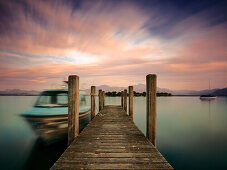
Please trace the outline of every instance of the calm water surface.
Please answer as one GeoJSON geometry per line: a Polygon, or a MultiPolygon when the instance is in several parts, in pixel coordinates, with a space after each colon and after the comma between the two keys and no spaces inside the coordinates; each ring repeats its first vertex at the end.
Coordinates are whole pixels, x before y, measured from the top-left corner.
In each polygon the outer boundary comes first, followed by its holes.
{"type": "MultiPolygon", "coordinates": [[[[157,146],[159,150],[175,169],[227,169],[227,155],[227,135],[226,131],[227,127],[227,98],[223,97],[219,97],[213,101],[202,101],[197,97],[159,97],[157,104],[157,146]]],[[[29,156],[37,137],[27,123],[18,114],[31,108],[37,97],[35,96],[0,96],[0,168],[4,167],[6,169],[22,169],[29,157],[29,156]]],[[[134,97],[134,118],[136,125],[140,128],[142,132],[146,134],[146,97],[134,97]]],[[[120,97],[106,97],[106,104],[113,104],[120,105],[120,97]]],[[[89,96],[88,98],[88,103],[90,103],[89,96]]]]}

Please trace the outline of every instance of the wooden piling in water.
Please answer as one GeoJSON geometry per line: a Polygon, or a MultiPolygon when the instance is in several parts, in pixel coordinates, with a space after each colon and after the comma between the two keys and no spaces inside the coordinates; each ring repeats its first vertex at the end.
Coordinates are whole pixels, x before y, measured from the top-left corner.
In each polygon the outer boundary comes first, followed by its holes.
{"type": "Polygon", "coordinates": [[[123,99],[123,91],[121,91],[121,107],[124,108],[123,105],[124,104],[123,99]]]}
{"type": "Polygon", "coordinates": [[[100,88],[99,93],[99,111],[101,111],[102,107],[102,90],[100,88]]]}
{"type": "Polygon", "coordinates": [[[91,118],[92,120],[95,116],[95,102],[96,88],[95,86],[91,86],[91,118]]]}
{"type": "Polygon", "coordinates": [[[146,109],[147,115],[147,138],[152,142],[155,147],[156,145],[156,102],[157,84],[157,76],[153,74],[150,74],[146,76],[146,105],[147,111],[146,109]]]}
{"type": "Polygon", "coordinates": [[[103,109],[105,105],[105,91],[103,91],[102,93],[103,97],[102,95],[103,101],[103,109]]]}
{"type": "Polygon", "coordinates": [[[124,101],[124,109],[127,113],[127,89],[124,89],[124,97],[123,95],[124,101]]]}
{"type": "MultiPolygon", "coordinates": [[[[126,88],[122,94],[122,103],[123,108],[119,106],[108,105],[102,108],[104,99],[102,90],[99,90],[99,110],[102,110],[84,129],[79,136],[79,76],[69,76],[69,93],[68,97],[69,101],[69,131],[68,129],[69,137],[69,143],[70,145],[57,161],[51,168],[51,170],[68,169],[164,169],[168,169],[172,170],[173,168],[161,154],[156,147],[156,103],[157,81],[157,76],[149,74],[146,77],[147,104],[146,102],[147,110],[147,134],[148,140],[136,126],[130,116],[133,117],[133,86],[129,86],[129,117],[127,114],[127,92],[126,88]],[[78,139],[74,140],[75,136],[78,139]]],[[[94,106],[93,97],[95,97],[95,86],[91,86],[91,100],[92,109],[94,106]]]]}
{"type": "Polygon", "coordinates": [[[76,137],[79,135],[79,77],[76,75],[70,75],[68,78],[68,145],[71,144],[71,143],[74,139],[76,137]]]}
{"type": "Polygon", "coordinates": [[[131,119],[127,116],[125,111],[119,106],[109,106],[107,105],[98,116],[95,117],[85,128],[81,133],[79,137],[71,143],[71,144],[52,167],[51,170],[58,170],[65,169],[63,170],[82,169],[135,169],[172,170],[172,167],[153,144],[149,141],[146,138],[131,119]]]}
{"type": "Polygon", "coordinates": [[[133,90],[133,86],[129,86],[128,88],[129,92],[129,115],[133,120],[133,95],[134,97],[133,90]]]}

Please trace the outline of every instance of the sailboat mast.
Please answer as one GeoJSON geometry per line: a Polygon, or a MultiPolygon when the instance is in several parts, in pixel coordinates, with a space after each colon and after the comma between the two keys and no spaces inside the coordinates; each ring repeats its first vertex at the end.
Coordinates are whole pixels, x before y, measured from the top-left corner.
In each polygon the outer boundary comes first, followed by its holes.
{"type": "Polygon", "coordinates": [[[211,96],[211,92],[210,83],[210,79],[209,81],[209,93],[211,96]]]}

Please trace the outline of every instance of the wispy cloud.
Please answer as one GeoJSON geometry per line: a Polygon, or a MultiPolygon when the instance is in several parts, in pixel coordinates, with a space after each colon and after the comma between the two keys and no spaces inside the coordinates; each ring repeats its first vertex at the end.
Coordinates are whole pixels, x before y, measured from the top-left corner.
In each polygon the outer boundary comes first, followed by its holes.
{"type": "Polygon", "coordinates": [[[153,73],[158,74],[159,80],[159,86],[174,89],[200,89],[205,88],[204,82],[208,79],[215,79],[215,87],[223,87],[227,85],[225,78],[227,74],[227,51],[225,47],[227,43],[226,34],[227,23],[222,12],[218,13],[208,5],[208,8],[204,8],[202,3],[199,11],[197,6],[190,4],[188,5],[192,7],[184,10],[178,10],[178,4],[167,3],[168,9],[166,5],[158,5],[153,1],[147,4],[139,3],[135,1],[83,1],[79,3],[72,1],[63,1],[59,0],[55,1],[32,1],[28,0],[12,1],[1,1],[0,6],[2,15],[0,25],[0,75],[1,89],[9,88],[27,88],[31,89],[38,88],[47,88],[51,85],[61,81],[69,74],[76,74],[80,75],[83,86],[93,85],[108,84],[119,86],[125,86],[129,84],[143,83],[146,74],[153,73]]]}

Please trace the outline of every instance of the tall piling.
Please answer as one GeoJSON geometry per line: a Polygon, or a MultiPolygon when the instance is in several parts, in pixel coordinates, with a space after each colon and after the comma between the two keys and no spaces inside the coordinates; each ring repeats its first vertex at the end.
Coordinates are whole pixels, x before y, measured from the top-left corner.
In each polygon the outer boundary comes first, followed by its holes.
{"type": "Polygon", "coordinates": [[[147,138],[152,142],[155,147],[156,145],[156,102],[157,84],[157,76],[154,74],[150,74],[146,76],[146,105],[147,111],[146,109],[147,115],[147,138]]]}
{"type": "Polygon", "coordinates": [[[123,99],[124,101],[123,95],[123,91],[121,91],[121,107],[124,108],[123,106],[124,102],[123,99]]]}
{"type": "Polygon", "coordinates": [[[128,88],[129,94],[129,115],[133,120],[133,96],[134,98],[133,90],[133,86],[129,86],[128,88]]]}
{"type": "Polygon", "coordinates": [[[105,105],[105,91],[102,91],[102,96],[103,102],[102,100],[103,109],[105,105]]]}
{"type": "Polygon", "coordinates": [[[124,109],[127,113],[127,89],[124,89],[124,98],[123,96],[124,100],[124,109]]]}
{"type": "Polygon", "coordinates": [[[70,75],[68,78],[68,145],[71,144],[71,143],[74,139],[76,137],[79,135],[79,77],[76,75],[70,75]]]}
{"type": "Polygon", "coordinates": [[[99,93],[99,111],[103,110],[102,109],[102,104],[103,106],[102,101],[102,90],[100,88],[99,93]]]}
{"type": "Polygon", "coordinates": [[[95,116],[95,102],[96,88],[95,86],[91,86],[91,118],[92,120],[95,116]]]}

